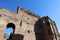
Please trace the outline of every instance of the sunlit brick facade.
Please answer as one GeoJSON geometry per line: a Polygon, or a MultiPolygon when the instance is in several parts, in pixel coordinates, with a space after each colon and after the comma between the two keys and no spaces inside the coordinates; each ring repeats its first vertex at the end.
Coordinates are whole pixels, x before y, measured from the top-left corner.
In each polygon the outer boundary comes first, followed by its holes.
{"type": "Polygon", "coordinates": [[[0,8],[0,40],[9,40],[10,39],[11,40],[59,40],[58,32],[55,22],[52,20],[47,16],[42,17],[38,16],[31,12],[22,8],[18,7],[17,12],[13,12],[3,8],[0,8]],[[5,31],[8,26],[8,28],[11,27],[13,28],[13,32],[10,36],[6,35],[9,37],[3,36],[5,35],[5,31]],[[6,38],[10,38],[8,39],[6,38]]]}

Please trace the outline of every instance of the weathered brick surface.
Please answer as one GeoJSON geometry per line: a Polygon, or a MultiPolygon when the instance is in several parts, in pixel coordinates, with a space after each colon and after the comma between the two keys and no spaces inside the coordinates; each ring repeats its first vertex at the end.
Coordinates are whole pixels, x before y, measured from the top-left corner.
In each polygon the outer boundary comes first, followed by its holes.
{"type": "Polygon", "coordinates": [[[58,31],[57,31],[56,25],[54,23],[52,20],[50,20],[50,18],[47,17],[41,17],[41,18],[38,16],[29,11],[27,11],[28,10],[22,9],[22,8],[18,8],[18,10],[17,13],[8,10],[3,8],[0,8],[0,40],[7,40],[4,38],[4,33],[6,28],[9,23],[13,23],[15,25],[15,30],[14,30],[14,33],[12,38],[12,40],[57,40],[57,39],[55,39],[55,38],[57,38],[57,35],[58,35],[58,31]],[[50,26],[47,26],[47,24],[46,23],[49,22],[49,24],[48,25],[50,25],[50,26]],[[50,24],[52,24],[50,25],[50,24]],[[53,25],[51,26],[51,25],[53,25]],[[50,30],[48,31],[48,30],[50,30]],[[49,21],[50,20],[50,21],[49,21]],[[54,38],[54,39],[53,39],[54,38]]]}

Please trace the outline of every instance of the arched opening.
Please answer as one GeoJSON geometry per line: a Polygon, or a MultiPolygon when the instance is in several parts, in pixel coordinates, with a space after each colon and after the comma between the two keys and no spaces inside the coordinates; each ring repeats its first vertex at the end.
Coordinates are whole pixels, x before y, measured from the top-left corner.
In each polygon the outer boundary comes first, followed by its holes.
{"type": "Polygon", "coordinates": [[[4,36],[6,40],[11,40],[13,36],[15,29],[15,25],[13,23],[9,23],[8,25],[7,23],[7,26],[5,30],[5,35],[4,36]]]}

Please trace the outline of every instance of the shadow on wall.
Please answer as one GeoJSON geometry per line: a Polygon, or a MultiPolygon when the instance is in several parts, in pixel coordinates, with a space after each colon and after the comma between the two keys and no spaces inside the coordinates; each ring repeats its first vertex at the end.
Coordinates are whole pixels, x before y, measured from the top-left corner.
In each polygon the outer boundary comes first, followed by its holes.
{"type": "Polygon", "coordinates": [[[20,34],[14,34],[12,40],[23,40],[24,36],[20,34]]]}
{"type": "Polygon", "coordinates": [[[36,40],[53,40],[53,34],[51,29],[50,24],[46,18],[45,19],[41,18],[38,20],[37,20],[34,26],[34,28],[35,36],[36,40]]]}
{"type": "Polygon", "coordinates": [[[43,29],[42,24],[43,26],[43,20],[39,20],[41,19],[37,20],[34,26],[34,29],[36,40],[45,40],[44,37],[43,33],[43,29]]]}

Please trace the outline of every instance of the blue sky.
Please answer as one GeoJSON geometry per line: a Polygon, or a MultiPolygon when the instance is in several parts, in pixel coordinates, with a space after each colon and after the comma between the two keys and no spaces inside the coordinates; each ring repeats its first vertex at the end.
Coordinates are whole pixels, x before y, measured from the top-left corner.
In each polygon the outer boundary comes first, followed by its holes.
{"type": "Polygon", "coordinates": [[[17,11],[17,7],[20,6],[26,9],[31,11],[32,12],[42,17],[43,16],[48,16],[53,20],[55,21],[59,32],[60,32],[60,0],[0,0],[0,7],[2,7],[15,12],[17,11]]]}
{"type": "Polygon", "coordinates": [[[6,28],[5,33],[9,35],[11,34],[9,33],[13,33],[13,29],[11,28],[6,28]]]}

